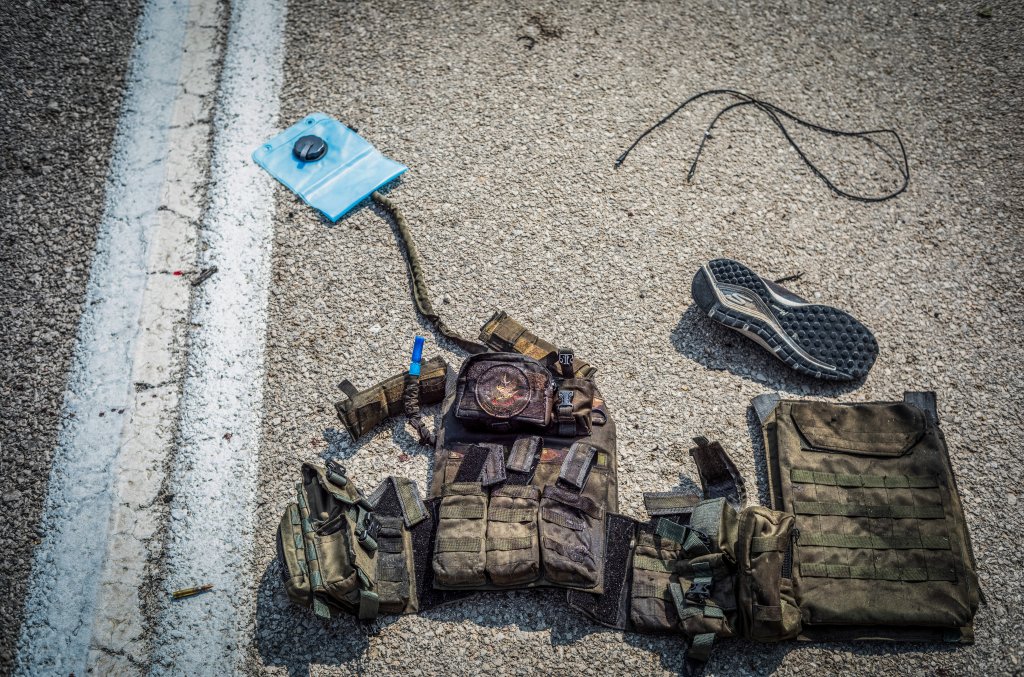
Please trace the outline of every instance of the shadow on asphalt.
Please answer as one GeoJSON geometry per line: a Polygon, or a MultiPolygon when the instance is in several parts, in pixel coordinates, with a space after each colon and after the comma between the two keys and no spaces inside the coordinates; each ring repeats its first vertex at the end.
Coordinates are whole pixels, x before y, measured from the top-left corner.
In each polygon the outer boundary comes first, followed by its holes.
{"type": "Polygon", "coordinates": [[[679,322],[670,335],[670,341],[677,351],[708,369],[718,371],[727,371],[739,377],[758,384],[769,390],[784,392],[802,396],[834,397],[856,390],[864,383],[864,379],[848,382],[822,381],[793,371],[752,341],[709,319],[697,305],[693,304],[682,315],[679,322]]]}

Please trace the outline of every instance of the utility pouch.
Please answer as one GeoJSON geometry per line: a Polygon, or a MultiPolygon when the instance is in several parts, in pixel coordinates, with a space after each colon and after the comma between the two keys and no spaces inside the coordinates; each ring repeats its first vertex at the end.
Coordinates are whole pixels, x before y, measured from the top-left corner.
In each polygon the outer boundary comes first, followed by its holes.
{"type": "Polygon", "coordinates": [[[671,592],[671,585],[680,581],[675,569],[681,553],[681,544],[657,535],[648,523],[638,529],[633,559],[632,585],[630,599],[630,622],[640,632],[668,632],[678,628],[678,619],[671,592]]]}
{"type": "Polygon", "coordinates": [[[554,396],[554,419],[553,423],[554,433],[560,437],[573,437],[590,435],[592,428],[591,414],[596,393],[596,387],[592,380],[577,378],[563,379],[557,386],[554,396]]]}
{"type": "Polygon", "coordinates": [[[279,525],[276,540],[277,554],[280,565],[282,578],[287,595],[292,602],[301,606],[310,606],[312,602],[309,574],[305,558],[305,546],[301,526],[298,503],[291,503],[287,507],[279,525]]]}
{"type": "MultiPolygon", "coordinates": [[[[334,404],[340,420],[353,439],[357,439],[374,428],[378,424],[390,417],[406,413],[403,396],[405,387],[405,372],[391,377],[367,389],[360,391],[348,379],[338,385],[346,397],[334,404]]],[[[422,364],[419,380],[419,404],[425,406],[439,402],[444,398],[447,372],[447,365],[441,357],[434,357],[422,364]]]]}
{"type": "Polygon", "coordinates": [[[540,504],[539,530],[541,541],[541,551],[545,577],[552,582],[572,587],[589,588],[597,586],[600,581],[604,551],[604,509],[588,497],[559,486],[549,486],[544,489],[540,504]]]}
{"type": "Polygon", "coordinates": [[[739,539],[736,550],[738,574],[736,594],[741,630],[744,636],[757,641],[775,642],[795,638],[801,632],[801,614],[794,597],[792,576],[793,560],[794,518],[792,514],[774,511],[758,506],[751,506],[739,514],[739,539]]]}
{"type": "Polygon", "coordinates": [[[487,497],[479,482],[458,482],[444,486],[444,494],[438,509],[438,524],[433,563],[435,583],[445,587],[459,587],[482,586],[487,582],[485,577],[487,521],[487,497]]]}
{"type": "Polygon", "coordinates": [[[374,587],[377,565],[376,523],[373,518],[371,506],[346,477],[343,467],[331,463],[325,471],[305,463],[302,468],[302,481],[297,486],[297,501],[287,507],[278,530],[278,553],[289,597],[296,603],[312,607],[315,613],[322,617],[330,617],[332,608],[358,614],[362,618],[375,618],[378,612],[378,597],[374,587]]]}
{"type": "Polygon", "coordinates": [[[411,539],[408,532],[404,529],[403,518],[399,516],[378,516],[379,529],[377,538],[378,550],[376,573],[376,591],[378,595],[380,611],[388,613],[401,613],[408,607],[414,584],[410,575],[410,570],[414,570],[411,539]]]}
{"type": "Polygon", "coordinates": [[[552,421],[553,375],[543,364],[532,358],[514,353],[485,353],[469,357],[460,371],[457,388],[455,416],[468,424],[504,432],[533,428],[545,428],[552,421]]]}
{"type": "Polygon", "coordinates": [[[486,572],[495,585],[508,586],[530,583],[539,577],[540,558],[537,527],[537,518],[540,496],[540,488],[529,485],[508,485],[492,490],[487,514],[486,555],[486,572]]]}

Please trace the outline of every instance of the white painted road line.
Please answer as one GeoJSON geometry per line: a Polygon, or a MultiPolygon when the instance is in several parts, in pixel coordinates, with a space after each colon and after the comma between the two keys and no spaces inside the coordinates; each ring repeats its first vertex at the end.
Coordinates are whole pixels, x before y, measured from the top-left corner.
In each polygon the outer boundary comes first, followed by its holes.
{"type": "Polygon", "coordinates": [[[84,675],[90,657],[117,656],[118,673],[137,671],[145,653],[139,595],[151,536],[156,528],[152,505],[163,480],[163,467],[172,448],[181,360],[181,346],[190,293],[188,276],[173,276],[173,269],[190,270],[195,258],[195,223],[202,201],[195,194],[202,182],[203,128],[190,126],[204,118],[202,96],[214,89],[216,28],[214,0],[196,0],[191,7],[188,2],[147,2],[141,16],[109,173],[105,209],[88,286],[41,523],[45,537],[34,554],[33,570],[15,666],[16,673],[30,675],[84,675]],[[207,50],[206,55],[182,54],[197,45],[207,50]],[[154,386],[137,390],[135,380],[154,386]]]}
{"type": "Polygon", "coordinates": [[[286,5],[284,0],[242,0],[233,3],[216,113],[210,204],[200,233],[207,246],[204,265],[218,265],[218,273],[200,287],[193,308],[188,371],[183,390],[180,444],[170,485],[174,495],[165,562],[166,591],[210,582],[215,591],[164,607],[153,634],[153,670],[160,674],[221,675],[238,673],[252,633],[256,581],[251,560],[263,376],[263,358],[272,246],[273,182],[249,157],[254,147],[276,130],[278,115],[286,5]]]}

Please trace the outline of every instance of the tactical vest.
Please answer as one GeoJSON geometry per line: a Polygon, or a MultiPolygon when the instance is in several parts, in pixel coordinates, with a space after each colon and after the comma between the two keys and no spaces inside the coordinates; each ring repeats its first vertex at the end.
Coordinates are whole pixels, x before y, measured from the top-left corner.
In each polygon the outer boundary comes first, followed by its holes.
{"type": "Polygon", "coordinates": [[[444,361],[429,361],[419,381],[419,403],[408,399],[409,379],[398,376],[360,393],[346,381],[337,413],[355,438],[395,413],[418,416],[418,405],[443,400],[429,492],[424,500],[412,480],[389,477],[369,496],[358,490],[335,461],[322,468],[304,464],[296,498],[282,516],[276,544],[288,597],[325,618],[340,611],[370,620],[383,613],[414,613],[482,591],[542,587],[565,587],[569,606],[605,626],[632,632],[676,632],[688,640],[687,668],[698,673],[716,638],[739,636],[761,641],[880,638],[970,642],[980,593],[963,513],[932,394],[909,393],[905,402],[862,404],[790,401],[763,395],[753,403],[762,425],[771,507],[746,506],[742,478],[720,445],[699,437],[692,451],[702,491],[645,493],[648,521],[618,514],[616,425],[596,385],[594,367],[538,338],[502,312],[487,321],[479,339],[491,349],[468,358],[446,389],[444,361]]]}

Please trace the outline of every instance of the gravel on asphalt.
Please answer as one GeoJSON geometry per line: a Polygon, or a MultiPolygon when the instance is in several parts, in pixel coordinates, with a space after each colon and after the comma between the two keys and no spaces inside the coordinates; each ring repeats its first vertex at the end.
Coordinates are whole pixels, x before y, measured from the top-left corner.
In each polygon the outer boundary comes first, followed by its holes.
{"type": "MultiPolygon", "coordinates": [[[[1022,7],[971,2],[917,3],[486,3],[449,6],[293,0],[289,9],[282,128],[313,110],[333,114],[411,170],[391,192],[414,229],[436,305],[457,329],[470,336],[496,307],[599,367],[598,381],[619,424],[620,511],[642,517],[641,492],[670,489],[697,479],[686,451],[694,434],[720,439],[753,487],[763,485],[763,469],[755,461],[749,398],[767,391],[848,401],[901,399],[903,390],[935,390],[988,601],[977,616],[975,646],[721,642],[709,665],[712,674],[1008,674],[1021,671],[1024,587],[1020,573],[1022,414],[1022,189],[1022,7]],[[693,307],[688,286],[697,266],[719,255],[738,259],[769,278],[803,272],[794,292],[850,311],[876,332],[882,353],[864,384],[825,385],[795,376],[756,346],[710,322],[693,307]],[[774,127],[752,109],[737,110],[719,123],[692,184],[684,180],[696,143],[717,106],[704,101],[645,140],[618,171],[612,162],[637,134],[694,92],[717,87],[741,88],[821,124],[846,129],[896,128],[907,144],[912,175],[906,194],[873,206],[834,197],[802,164],[774,127]]],[[[260,578],[253,671],[323,674],[592,674],[673,674],[681,670],[682,639],[629,635],[598,628],[565,608],[560,592],[509,592],[363,628],[347,617],[326,624],[287,604],[278,581],[272,537],[302,462],[339,457],[367,490],[388,474],[407,475],[425,486],[429,458],[398,420],[380,427],[367,439],[351,443],[334,416],[335,384],[347,377],[361,387],[404,369],[414,333],[426,331],[414,312],[395,231],[373,207],[364,207],[332,226],[279,187],[270,310],[255,575],[260,578]]],[[[892,188],[892,167],[869,157],[858,144],[803,134],[809,153],[847,185],[881,193],[892,188]]],[[[433,339],[426,350],[457,366],[463,356],[433,339]]]]}

